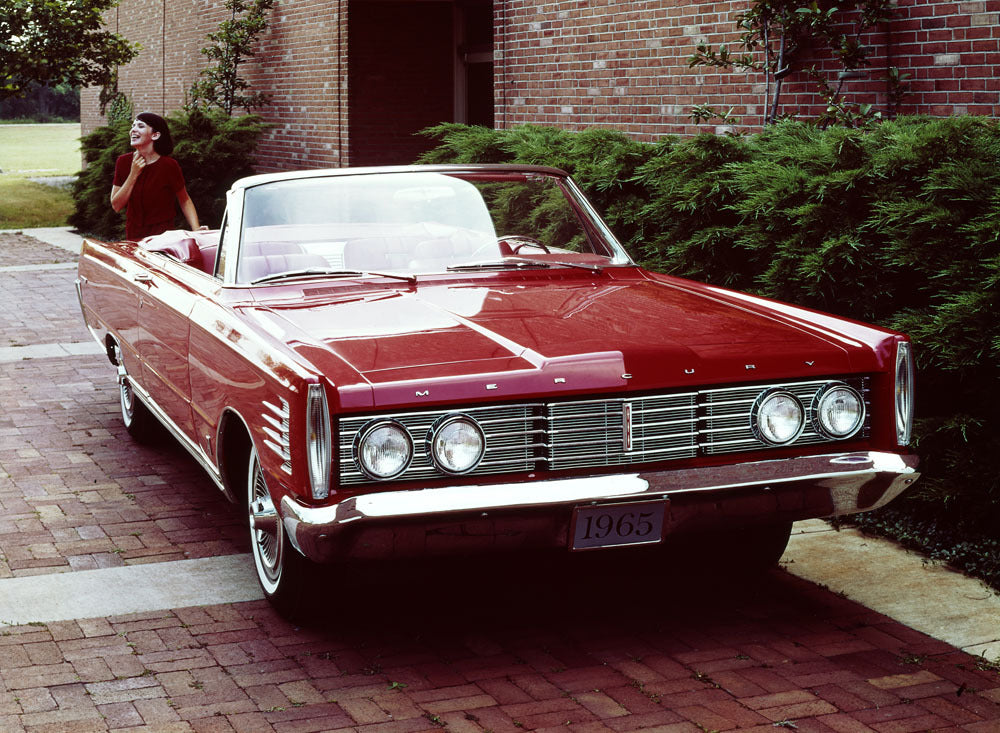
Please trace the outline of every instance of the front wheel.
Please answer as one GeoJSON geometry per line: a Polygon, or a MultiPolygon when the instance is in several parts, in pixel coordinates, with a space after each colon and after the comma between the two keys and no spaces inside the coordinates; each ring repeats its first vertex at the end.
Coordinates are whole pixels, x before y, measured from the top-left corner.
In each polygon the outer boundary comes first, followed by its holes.
{"type": "Polygon", "coordinates": [[[247,476],[247,504],[251,546],[258,579],[266,598],[279,612],[288,617],[296,616],[306,609],[305,589],[310,563],[293,547],[284,530],[283,524],[266,482],[256,449],[251,447],[247,476]]]}
{"type": "Polygon", "coordinates": [[[788,543],[792,526],[790,522],[774,522],[726,528],[722,530],[706,531],[669,539],[664,548],[675,560],[682,559],[683,565],[693,577],[734,580],[755,578],[777,565],[788,543]]]}

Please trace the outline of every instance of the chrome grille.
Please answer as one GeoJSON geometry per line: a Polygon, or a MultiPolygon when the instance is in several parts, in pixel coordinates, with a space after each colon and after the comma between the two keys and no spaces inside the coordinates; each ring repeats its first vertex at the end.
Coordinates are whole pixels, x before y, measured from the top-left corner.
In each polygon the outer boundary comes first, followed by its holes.
{"type": "MultiPolygon", "coordinates": [[[[625,465],[772,448],[755,437],[750,426],[750,413],[757,398],[765,389],[782,388],[795,394],[806,407],[807,427],[793,445],[798,446],[832,441],[811,429],[813,395],[832,381],[843,381],[858,390],[866,402],[866,420],[860,437],[868,436],[870,416],[869,378],[849,378],[761,384],[660,395],[523,404],[387,415],[407,428],[414,445],[414,458],[405,472],[394,480],[417,480],[443,477],[431,461],[426,445],[432,425],[443,416],[460,413],[476,419],[486,436],[486,454],[471,475],[625,465]]],[[[353,442],[364,426],[377,416],[346,417],[339,421],[339,461],[341,486],[373,482],[354,463],[353,442]]]]}
{"type": "Polygon", "coordinates": [[[697,454],[696,392],[649,397],[555,403],[547,405],[549,433],[548,454],[549,468],[556,469],[595,466],[603,466],[691,457],[697,454]]]}
{"type": "Polygon", "coordinates": [[[864,400],[866,408],[866,422],[862,429],[863,437],[868,434],[870,416],[870,391],[868,378],[852,378],[840,380],[818,380],[803,382],[746,386],[700,391],[699,402],[703,407],[699,430],[699,442],[706,455],[770,448],[754,436],[751,428],[750,413],[755,402],[763,390],[776,387],[790,392],[800,399],[806,410],[806,427],[792,445],[799,446],[831,441],[813,429],[813,396],[825,385],[833,381],[841,381],[858,390],[864,400]]]}

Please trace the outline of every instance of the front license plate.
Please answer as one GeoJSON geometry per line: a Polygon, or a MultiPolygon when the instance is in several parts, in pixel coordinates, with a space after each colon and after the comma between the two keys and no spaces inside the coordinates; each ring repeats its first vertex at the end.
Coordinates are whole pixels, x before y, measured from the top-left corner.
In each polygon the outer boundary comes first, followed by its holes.
{"type": "Polygon", "coordinates": [[[572,526],[572,540],[571,549],[578,550],[612,546],[659,543],[663,536],[663,524],[666,502],[645,502],[579,507],[574,510],[572,526]]]}

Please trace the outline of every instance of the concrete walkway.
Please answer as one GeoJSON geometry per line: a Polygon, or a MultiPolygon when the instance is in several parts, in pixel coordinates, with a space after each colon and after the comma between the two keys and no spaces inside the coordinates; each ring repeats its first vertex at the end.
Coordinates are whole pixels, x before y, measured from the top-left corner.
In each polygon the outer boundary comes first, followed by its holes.
{"type": "Polygon", "coordinates": [[[79,253],[83,237],[68,227],[53,227],[49,228],[40,228],[5,230],[0,230],[0,234],[22,233],[48,244],[65,249],[70,252],[79,253]]]}
{"type": "Polygon", "coordinates": [[[1000,662],[1000,595],[984,584],[902,548],[894,542],[864,534],[853,528],[836,530],[821,519],[798,523],[781,564],[792,574],[821,585],[858,603],[974,655],[1000,662]]]}

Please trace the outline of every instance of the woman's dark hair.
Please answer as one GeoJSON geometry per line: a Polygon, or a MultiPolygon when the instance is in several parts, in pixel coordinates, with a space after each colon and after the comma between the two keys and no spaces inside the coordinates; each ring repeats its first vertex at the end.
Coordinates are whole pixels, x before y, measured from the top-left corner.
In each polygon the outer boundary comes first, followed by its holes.
{"type": "Polygon", "coordinates": [[[157,114],[149,112],[144,112],[137,115],[136,119],[145,123],[156,131],[160,133],[160,137],[152,142],[154,151],[160,155],[169,155],[172,153],[174,146],[167,122],[157,114]]]}

